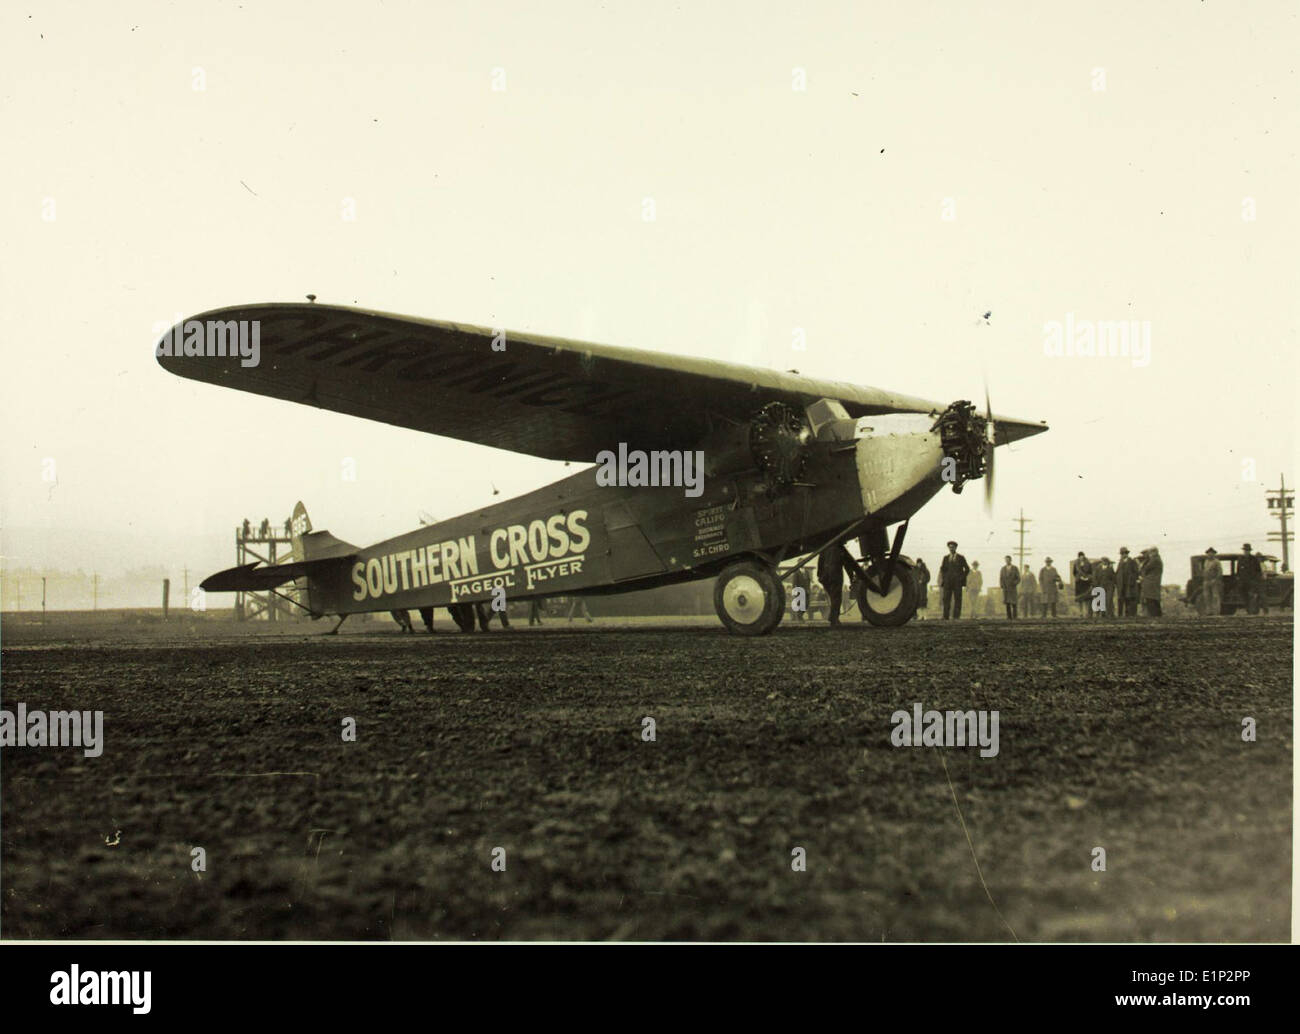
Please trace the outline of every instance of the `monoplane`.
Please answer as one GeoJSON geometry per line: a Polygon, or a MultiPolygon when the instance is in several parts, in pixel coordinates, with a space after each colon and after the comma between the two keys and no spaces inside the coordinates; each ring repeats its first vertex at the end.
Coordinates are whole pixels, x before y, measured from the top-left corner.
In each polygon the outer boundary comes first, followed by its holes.
{"type": "Polygon", "coordinates": [[[293,550],[287,563],[242,565],[213,575],[201,584],[206,591],[273,591],[294,582],[294,600],[315,618],[470,603],[623,592],[712,577],[717,615],[732,633],[757,636],[775,628],[787,607],[782,562],[808,563],[826,549],[856,540],[861,559],[852,557],[866,619],[879,626],[899,626],[914,615],[919,593],[903,545],[910,518],[946,485],[959,493],[966,482],[984,477],[991,492],[994,448],[1047,430],[1045,423],[996,416],[966,400],[944,403],[878,389],[742,365],[320,304],[266,303],[212,310],[176,324],[155,347],[160,365],[178,376],[510,451],[593,466],[532,492],[360,548],[312,527],[300,504],[293,519],[293,550]]]}

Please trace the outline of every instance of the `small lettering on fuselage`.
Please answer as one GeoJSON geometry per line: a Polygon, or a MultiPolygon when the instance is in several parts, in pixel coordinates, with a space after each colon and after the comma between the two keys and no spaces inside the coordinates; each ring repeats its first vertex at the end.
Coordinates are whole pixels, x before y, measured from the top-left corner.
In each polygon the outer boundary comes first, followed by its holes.
{"type": "Polygon", "coordinates": [[[567,514],[559,513],[524,524],[514,524],[496,528],[487,536],[483,567],[490,563],[492,570],[481,570],[478,537],[474,534],[356,561],[352,568],[352,600],[359,602],[444,584],[449,586],[452,601],[491,593],[494,588],[516,589],[522,584],[530,591],[536,583],[580,573],[591,535],[586,527],[587,510],[576,510],[567,514]]]}

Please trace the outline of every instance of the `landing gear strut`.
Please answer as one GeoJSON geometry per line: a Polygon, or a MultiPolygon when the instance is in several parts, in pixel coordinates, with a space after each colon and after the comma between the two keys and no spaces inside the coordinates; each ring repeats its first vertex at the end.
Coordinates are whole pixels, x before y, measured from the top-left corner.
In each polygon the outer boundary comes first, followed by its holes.
{"type": "Polygon", "coordinates": [[[872,549],[866,569],[854,563],[856,573],[855,594],[862,615],[869,623],[882,627],[895,627],[903,625],[914,616],[919,598],[919,591],[915,581],[911,564],[900,555],[908,523],[903,521],[896,531],[892,545],[886,555],[884,545],[888,541],[881,528],[868,544],[872,549]]]}
{"type": "Polygon", "coordinates": [[[910,562],[896,556],[870,562],[863,578],[859,580],[858,602],[864,616],[869,623],[883,627],[895,627],[903,625],[914,616],[919,598],[919,592],[910,562]]]}

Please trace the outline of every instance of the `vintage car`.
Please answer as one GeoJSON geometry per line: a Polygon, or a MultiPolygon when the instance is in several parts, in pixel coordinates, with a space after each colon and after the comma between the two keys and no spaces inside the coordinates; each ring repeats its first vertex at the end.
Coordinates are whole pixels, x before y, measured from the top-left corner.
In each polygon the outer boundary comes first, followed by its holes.
{"type": "MultiPolygon", "coordinates": [[[[1260,553],[1254,555],[1259,559],[1264,576],[1260,601],[1262,610],[1266,612],[1270,609],[1289,609],[1293,607],[1293,573],[1278,571],[1278,557],[1260,553]]],[[[1223,572],[1223,593],[1220,614],[1230,615],[1247,606],[1238,577],[1238,565],[1245,553],[1217,553],[1223,572]]],[[[1202,568],[1209,555],[1202,554],[1190,557],[1191,578],[1186,584],[1185,596],[1182,601],[1201,611],[1201,584],[1202,568]]]]}

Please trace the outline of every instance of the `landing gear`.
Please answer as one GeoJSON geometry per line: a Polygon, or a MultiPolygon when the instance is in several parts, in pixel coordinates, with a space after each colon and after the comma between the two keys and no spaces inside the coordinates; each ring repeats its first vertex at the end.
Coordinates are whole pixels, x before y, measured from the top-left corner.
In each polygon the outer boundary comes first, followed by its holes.
{"type": "Polygon", "coordinates": [[[730,565],[717,577],[714,590],[714,603],[718,616],[729,632],[740,635],[755,636],[767,634],[782,620],[785,606],[785,593],[783,583],[771,567],[755,561],[741,561],[730,565]]]}
{"type": "Polygon", "coordinates": [[[911,564],[900,556],[892,559],[892,574],[886,586],[884,578],[886,571],[891,565],[891,558],[878,559],[868,566],[865,579],[859,579],[857,598],[864,617],[871,624],[882,627],[899,627],[915,616],[919,594],[911,564]]]}

